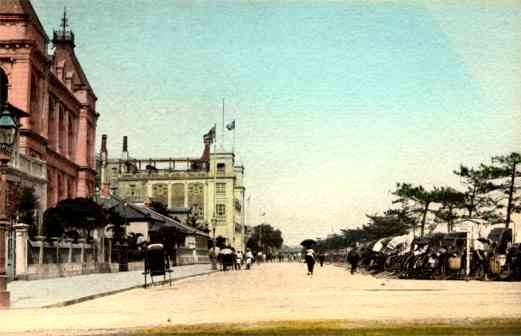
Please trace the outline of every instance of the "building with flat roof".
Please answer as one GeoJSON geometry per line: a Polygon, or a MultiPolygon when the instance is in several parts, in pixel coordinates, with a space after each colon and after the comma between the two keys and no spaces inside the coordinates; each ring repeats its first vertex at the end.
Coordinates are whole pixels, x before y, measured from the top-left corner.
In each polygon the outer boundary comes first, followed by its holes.
{"type": "Polygon", "coordinates": [[[169,209],[190,209],[198,228],[209,230],[210,236],[214,239],[221,237],[226,239],[226,243],[237,249],[244,250],[245,246],[244,203],[245,199],[244,172],[244,167],[236,164],[234,152],[210,152],[210,142],[205,142],[203,155],[198,158],[133,158],[129,155],[127,138],[124,137],[122,158],[109,158],[106,146],[106,135],[102,140],[102,149],[100,155],[100,185],[101,193],[112,193],[123,199],[136,204],[143,204],[149,199],[161,203],[169,209]]]}

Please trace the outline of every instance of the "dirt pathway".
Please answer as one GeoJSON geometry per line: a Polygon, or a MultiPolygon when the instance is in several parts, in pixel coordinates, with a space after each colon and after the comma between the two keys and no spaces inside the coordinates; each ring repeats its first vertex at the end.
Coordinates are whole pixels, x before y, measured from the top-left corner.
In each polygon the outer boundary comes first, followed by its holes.
{"type": "Polygon", "coordinates": [[[128,328],[163,325],[213,323],[235,323],[239,322],[326,319],[411,321],[423,320],[427,321],[458,320],[470,319],[521,318],[521,283],[505,282],[389,280],[378,279],[365,275],[351,275],[343,269],[330,265],[317,269],[314,276],[307,276],[304,264],[264,264],[249,271],[218,273],[175,283],[173,288],[165,287],[138,289],[63,308],[0,311],[0,332],[26,332],[40,330],[84,331],[95,329],[128,328]]]}

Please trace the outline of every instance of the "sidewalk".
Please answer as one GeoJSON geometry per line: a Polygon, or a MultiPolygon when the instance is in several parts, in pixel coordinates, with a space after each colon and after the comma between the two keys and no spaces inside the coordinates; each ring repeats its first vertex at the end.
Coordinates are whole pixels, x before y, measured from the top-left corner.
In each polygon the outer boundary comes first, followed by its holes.
{"type": "MultiPolygon", "coordinates": [[[[15,281],[8,283],[8,290],[11,296],[11,309],[30,308],[40,308],[61,306],[83,301],[115,293],[134,288],[143,286],[144,280],[143,271],[134,271],[130,272],[108,273],[100,273],[59,278],[27,281],[15,281]]],[[[211,273],[211,264],[198,264],[196,265],[190,265],[174,267],[172,274],[173,280],[211,273]]],[[[161,277],[154,277],[155,282],[164,279],[161,277]]]]}

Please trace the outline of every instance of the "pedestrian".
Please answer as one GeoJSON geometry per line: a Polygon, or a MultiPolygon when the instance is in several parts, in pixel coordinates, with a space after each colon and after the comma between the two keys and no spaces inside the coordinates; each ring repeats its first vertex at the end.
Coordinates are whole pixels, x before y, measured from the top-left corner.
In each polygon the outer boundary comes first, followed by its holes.
{"type": "Polygon", "coordinates": [[[236,254],[236,258],[235,269],[237,270],[241,270],[242,265],[242,261],[243,257],[242,252],[239,250],[236,254]]]}
{"type": "Polygon", "coordinates": [[[319,252],[318,258],[320,263],[320,267],[324,267],[323,266],[325,259],[325,254],[323,252],[319,252]]]}
{"type": "Polygon", "coordinates": [[[218,261],[218,248],[214,246],[210,249],[209,256],[212,267],[212,270],[216,270],[219,268],[217,267],[218,261]]]}
{"type": "Polygon", "coordinates": [[[245,256],[246,260],[246,268],[248,271],[251,267],[251,263],[252,264],[254,258],[253,254],[249,248],[247,248],[247,251],[245,256]]]}
{"type": "Polygon", "coordinates": [[[307,275],[313,275],[314,266],[315,262],[315,258],[314,254],[315,254],[312,248],[308,248],[306,251],[305,257],[305,261],[307,265],[307,269],[308,271],[307,275]]]}
{"type": "Polygon", "coordinates": [[[348,253],[347,258],[348,263],[351,265],[351,274],[354,274],[357,270],[358,264],[361,258],[361,257],[356,248],[354,248],[348,253]]]}
{"type": "Polygon", "coordinates": [[[229,267],[233,269],[233,250],[228,246],[225,247],[225,248],[221,250],[222,258],[222,269],[223,271],[227,271],[229,267]]]}
{"type": "Polygon", "coordinates": [[[259,265],[262,262],[263,258],[263,254],[260,250],[259,252],[258,250],[256,260],[259,265]]]}

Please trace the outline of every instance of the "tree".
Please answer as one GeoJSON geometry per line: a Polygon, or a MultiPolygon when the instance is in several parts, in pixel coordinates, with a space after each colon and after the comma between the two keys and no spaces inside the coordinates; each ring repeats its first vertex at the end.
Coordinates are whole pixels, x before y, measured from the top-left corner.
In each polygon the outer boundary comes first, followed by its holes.
{"type": "Polygon", "coordinates": [[[253,250],[259,251],[263,249],[271,250],[280,249],[283,243],[283,240],[281,231],[272,227],[271,225],[267,224],[261,224],[253,228],[253,232],[248,240],[246,245],[253,250]]]}
{"type": "Polygon", "coordinates": [[[421,215],[420,230],[420,237],[423,237],[424,233],[427,215],[431,211],[430,206],[434,203],[439,202],[440,198],[440,191],[436,186],[431,190],[427,190],[421,185],[417,186],[407,183],[397,183],[396,190],[392,193],[399,198],[392,203],[401,203],[405,207],[409,207],[408,203],[412,203],[412,207],[411,209],[412,213],[417,213],[421,215]]]}
{"type": "Polygon", "coordinates": [[[509,228],[512,214],[521,212],[521,197],[515,195],[519,187],[516,186],[516,177],[521,176],[521,172],[516,171],[521,163],[521,154],[513,152],[512,154],[501,156],[496,156],[492,158],[492,164],[490,165],[481,164],[480,167],[481,175],[488,181],[489,185],[490,191],[495,191],[507,196],[500,197],[496,199],[499,208],[505,207],[503,204],[506,199],[507,204],[506,209],[505,227],[509,228]]]}
{"type": "Polygon", "coordinates": [[[75,198],[73,199],[66,199],[59,202],[50,214],[46,223],[49,228],[53,226],[57,229],[61,226],[65,232],[70,231],[84,231],[89,239],[91,231],[97,228],[101,228],[107,225],[107,215],[103,208],[94,201],[87,198],[75,198]],[[58,223],[49,222],[55,219],[58,223]]]}
{"type": "Polygon", "coordinates": [[[465,218],[470,219],[478,218],[487,219],[493,214],[493,209],[491,212],[492,201],[488,193],[494,189],[494,186],[489,183],[481,169],[470,168],[461,164],[459,170],[455,170],[454,173],[462,178],[462,182],[466,187],[464,194],[463,207],[467,212],[465,218]]]}
{"type": "Polygon", "coordinates": [[[335,249],[333,250],[344,248],[346,245],[345,237],[341,234],[334,234],[330,236],[329,236],[325,239],[323,239],[317,238],[316,248],[319,250],[328,250],[335,249]]]}
{"type": "Polygon", "coordinates": [[[37,233],[37,229],[35,219],[35,212],[38,207],[38,199],[35,194],[35,191],[33,187],[21,187],[17,192],[16,211],[18,215],[18,221],[25,224],[29,225],[29,232],[31,236],[35,236],[37,233]]]}
{"type": "Polygon", "coordinates": [[[43,221],[42,226],[43,230],[42,234],[48,237],[48,238],[53,237],[61,237],[65,232],[66,220],[63,215],[63,212],[55,208],[48,208],[43,215],[43,221]]]}
{"type": "Polygon", "coordinates": [[[436,218],[447,223],[449,233],[453,230],[455,220],[461,216],[457,214],[457,210],[466,207],[465,198],[466,198],[466,194],[458,191],[451,187],[442,187],[437,190],[437,202],[441,203],[441,207],[435,211],[436,218]]]}
{"type": "Polygon", "coordinates": [[[356,228],[358,229],[342,229],[341,231],[344,239],[345,245],[344,247],[354,247],[359,242],[361,242],[369,240],[367,232],[363,229],[356,228]]]}
{"type": "Polygon", "coordinates": [[[118,213],[115,209],[116,208],[112,208],[107,211],[108,221],[110,224],[108,230],[112,231],[112,238],[115,243],[123,243],[126,239],[126,227],[128,224],[125,218],[118,213]]]}
{"type": "Polygon", "coordinates": [[[386,211],[385,211],[383,215],[366,215],[370,220],[368,224],[363,226],[364,235],[367,240],[375,240],[387,237],[406,234],[409,229],[413,227],[416,221],[408,215],[405,209],[391,209],[386,211]]]}

